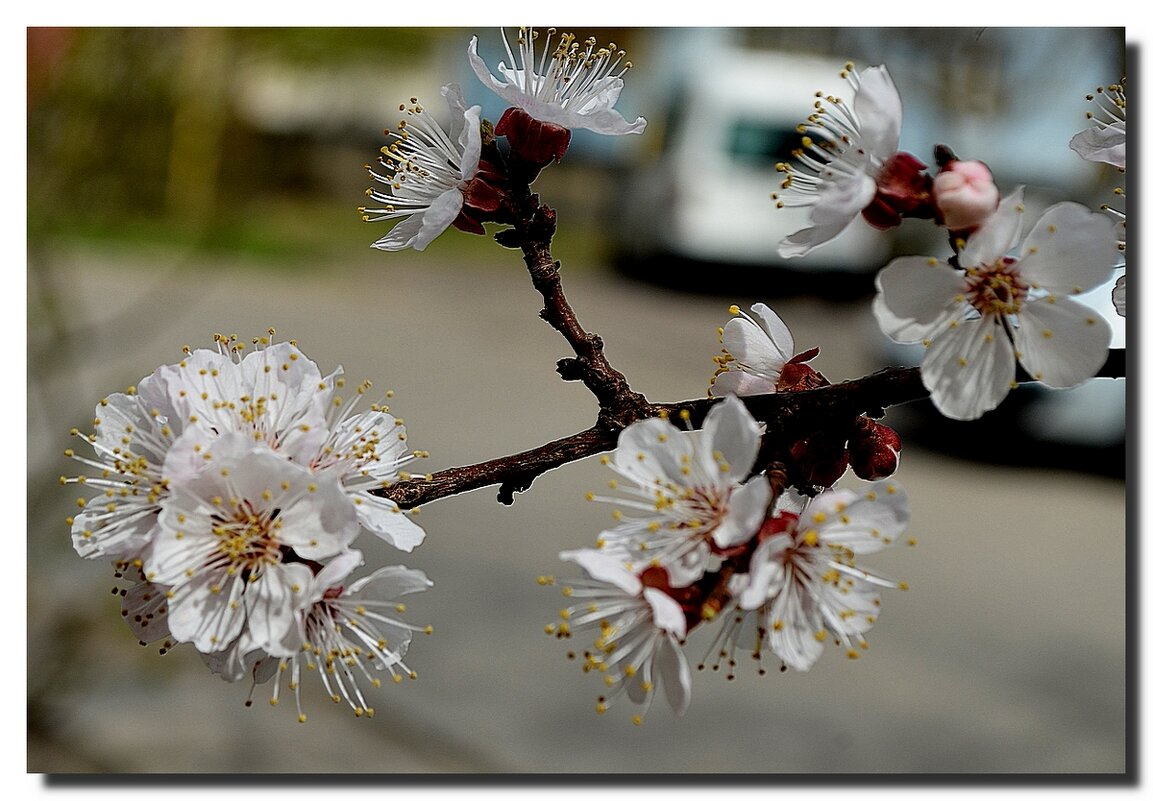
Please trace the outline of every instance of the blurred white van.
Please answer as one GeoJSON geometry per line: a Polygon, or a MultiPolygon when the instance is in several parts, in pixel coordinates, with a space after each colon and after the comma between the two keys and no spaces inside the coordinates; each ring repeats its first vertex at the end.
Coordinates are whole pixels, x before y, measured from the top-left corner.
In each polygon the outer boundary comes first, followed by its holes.
{"type": "Polygon", "coordinates": [[[802,271],[872,272],[884,264],[890,255],[889,238],[859,218],[837,238],[800,259],[782,260],[776,252],[780,239],[808,225],[808,208],[777,208],[772,196],[783,176],[775,170],[777,163],[790,160],[801,139],[796,127],[811,113],[817,89],[849,99],[853,91],[839,75],[843,62],[784,53],[728,48],[710,55],[706,69],[687,71],[683,82],[673,93],[666,116],[650,120],[650,134],[662,135],[657,159],[638,168],[623,189],[614,223],[614,241],[620,255],[635,260],[672,257],[707,263],[784,267],[802,271]]]}

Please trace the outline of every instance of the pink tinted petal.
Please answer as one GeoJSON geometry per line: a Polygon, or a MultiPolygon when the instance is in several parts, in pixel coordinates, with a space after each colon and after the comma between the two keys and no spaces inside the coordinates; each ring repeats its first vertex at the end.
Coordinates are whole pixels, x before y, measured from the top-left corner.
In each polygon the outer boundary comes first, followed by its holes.
{"type": "Polygon", "coordinates": [[[1080,204],[1065,202],[1054,205],[1045,211],[1025,240],[1018,269],[1020,274],[1026,281],[1056,294],[1078,294],[1101,285],[1111,277],[1117,258],[1117,246],[1112,219],[1103,214],[1094,213],[1080,204]]]}
{"type": "Polygon", "coordinates": [[[966,268],[993,264],[1006,255],[1019,242],[1024,213],[1024,187],[1018,187],[1012,194],[1001,199],[996,211],[986,219],[976,233],[970,237],[959,255],[959,263],[966,268]]]}
{"type": "Polygon", "coordinates": [[[920,342],[931,337],[951,319],[958,318],[969,308],[963,297],[964,279],[961,273],[946,262],[933,258],[915,256],[897,258],[878,273],[876,280],[878,294],[873,303],[874,314],[883,332],[895,341],[907,343],[920,342]]]}
{"type": "Polygon", "coordinates": [[[922,380],[938,409],[947,417],[963,420],[975,419],[1000,404],[1011,388],[1016,364],[1011,343],[992,317],[984,317],[979,320],[964,322],[937,337],[929,348],[922,366],[922,380]]]}
{"type": "Polygon", "coordinates": [[[1020,325],[1017,341],[1022,366],[1035,378],[1047,386],[1064,388],[1075,386],[1094,376],[1107,358],[1111,334],[1110,327],[1097,313],[1072,299],[1050,297],[1027,303],[1018,316],[1020,325]]]}

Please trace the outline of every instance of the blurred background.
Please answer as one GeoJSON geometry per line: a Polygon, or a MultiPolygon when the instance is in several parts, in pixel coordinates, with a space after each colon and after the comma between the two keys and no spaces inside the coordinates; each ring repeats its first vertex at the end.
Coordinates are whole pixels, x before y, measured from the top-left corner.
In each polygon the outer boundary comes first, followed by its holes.
{"type": "MultiPolygon", "coordinates": [[[[564,342],[535,316],[540,304],[516,253],[451,229],[422,253],[381,254],[368,246],[388,228],[359,221],[366,173],[400,104],[415,95],[437,110],[441,84],[456,80],[493,121],[504,108],[473,76],[464,53],[472,32],[452,29],[28,29],[28,769],[33,772],[1047,773],[1124,771],[1126,752],[1125,381],[1098,380],[1067,394],[1022,389],[979,423],[951,425],[923,403],[893,410],[886,418],[907,440],[898,477],[910,492],[916,545],[867,560],[913,588],[887,597],[867,655],[855,663],[830,650],[810,674],[758,674],[746,659],[731,682],[707,669],[694,677],[694,703],[679,721],[657,703],[640,730],[623,702],[602,719],[593,712],[597,688],[543,632],[564,599],[535,582],[540,573],[568,574],[555,553],[591,544],[610,512],[583,499],[610,478],[595,459],[544,476],[509,508],[486,489],[422,509],[428,541],[411,556],[368,547],[368,567],[398,562],[424,570],[437,586],[409,603],[412,619],[436,628],[410,652],[419,679],[377,692],[375,719],[359,721],[313,686],[305,691],[306,725],[288,709],[243,704],[250,688],[213,678],[190,648],[141,648],[121,621],[109,566],[75,556],[64,521],[78,493],[57,483],[77,466],[62,456],[72,427],[89,430],[94,404],[221,331],[251,337],[272,326],[321,365],[398,392],[391,402],[434,470],[511,453],[587,427],[597,412],[589,392],[555,377],[564,342]]],[[[606,337],[608,356],[649,399],[668,401],[705,395],[728,306],[767,300],[792,328],[798,349],[821,346],[815,366],[836,382],[911,358],[879,334],[870,314],[872,275],[894,255],[942,252],[932,224],[913,220],[882,236],[864,226],[803,260],[779,263],[774,243],[803,223],[772,207],[769,195],[815,89],[846,93],[836,71],[847,61],[887,64],[905,104],[901,147],[928,162],[937,141],[990,165],[1003,192],[1025,182],[1032,216],[1054,201],[1111,202],[1117,172],[1077,159],[1067,142],[1085,124],[1086,94],[1124,73],[1122,29],[606,29],[576,31],[626,48],[633,63],[619,109],[650,120],[644,135],[614,138],[576,133],[568,154],[534,185],[560,217],[553,253],[563,261],[566,290],[585,327],[606,337]]],[[[480,32],[480,50],[493,67],[504,52],[498,31],[480,32]]],[[[702,660],[711,635],[702,630],[688,644],[691,661],[702,660]]]]}

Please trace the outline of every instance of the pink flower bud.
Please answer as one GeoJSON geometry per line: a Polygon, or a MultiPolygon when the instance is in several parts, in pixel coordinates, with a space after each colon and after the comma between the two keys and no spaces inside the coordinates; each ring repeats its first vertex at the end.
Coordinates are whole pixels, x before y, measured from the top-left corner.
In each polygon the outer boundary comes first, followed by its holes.
{"type": "Polygon", "coordinates": [[[933,198],[939,213],[939,219],[949,230],[958,231],[976,229],[998,208],[1000,196],[990,171],[986,165],[977,161],[958,161],[950,163],[939,172],[933,183],[933,198]]]}

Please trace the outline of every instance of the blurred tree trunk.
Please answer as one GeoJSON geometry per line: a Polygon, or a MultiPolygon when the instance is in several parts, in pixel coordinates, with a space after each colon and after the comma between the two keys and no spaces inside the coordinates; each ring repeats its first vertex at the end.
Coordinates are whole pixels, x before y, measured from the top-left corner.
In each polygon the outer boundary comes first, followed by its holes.
{"type": "Polygon", "coordinates": [[[228,107],[228,76],[233,59],[230,31],[220,28],[188,28],[183,31],[181,58],[176,83],[176,101],[166,187],[166,206],[169,214],[192,230],[203,229],[211,219],[216,203],[219,172],[228,107]]]}

